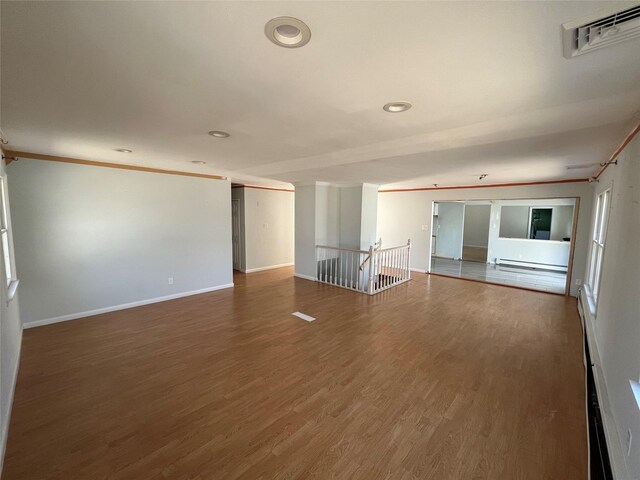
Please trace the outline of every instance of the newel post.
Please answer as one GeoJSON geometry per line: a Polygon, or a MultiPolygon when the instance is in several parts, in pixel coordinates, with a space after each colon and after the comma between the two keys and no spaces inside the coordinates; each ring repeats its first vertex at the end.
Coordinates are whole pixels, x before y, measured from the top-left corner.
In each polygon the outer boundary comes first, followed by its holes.
{"type": "Polygon", "coordinates": [[[410,257],[411,241],[412,240],[408,239],[407,244],[407,265],[406,265],[408,277],[407,278],[411,279],[410,261],[410,257]]]}

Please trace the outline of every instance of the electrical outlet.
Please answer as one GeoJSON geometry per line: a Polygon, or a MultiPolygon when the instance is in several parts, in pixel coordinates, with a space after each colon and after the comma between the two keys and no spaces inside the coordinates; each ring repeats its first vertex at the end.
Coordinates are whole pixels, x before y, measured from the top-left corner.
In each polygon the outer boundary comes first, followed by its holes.
{"type": "Polygon", "coordinates": [[[268,229],[268,223],[264,223],[263,226],[264,229],[268,229]]]}
{"type": "Polygon", "coordinates": [[[628,429],[627,440],[627,456],[630,456],[631,454],[632,438],[632,434],[630,430],[631,429],[628,429]]]}
{"type": "Polygon", "coordinates": [[[169,285],[173,285],[174,284],[174,280],[173,277],[168,277],[168,283],[169,285]]]}
{"type": "Polygon", "coordinates": [[[575,283],[577,286],[581,286],[582,285],[582,281],[581,279],[577,279],[576,278],[575,283]]]}

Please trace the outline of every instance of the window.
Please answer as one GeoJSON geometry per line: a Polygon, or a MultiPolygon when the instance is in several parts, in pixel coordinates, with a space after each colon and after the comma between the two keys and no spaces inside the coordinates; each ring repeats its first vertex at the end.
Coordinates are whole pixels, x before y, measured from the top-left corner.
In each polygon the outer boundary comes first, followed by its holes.
{"type": "Polygon", "coordinates": [[[8,220],[7,201],[6,177],[2,176],[0,180],[0,240],[2,244],[2,251],[4,267],[5,284],[8,292],[7,297],[10,301],[14,296],[17,285],[17,281],[14,281],[13,270],[13,266],[11,256],[9,224],[8,220]]]}
{"type": "Polygon", "coordinates": [[[597,306],[600,285],[602,272],[602,268],[608,221],[611,192],[610,188],[597,195],[591,250],[588,277],[588,285],[590,289],[594,305],[597,306]]]}

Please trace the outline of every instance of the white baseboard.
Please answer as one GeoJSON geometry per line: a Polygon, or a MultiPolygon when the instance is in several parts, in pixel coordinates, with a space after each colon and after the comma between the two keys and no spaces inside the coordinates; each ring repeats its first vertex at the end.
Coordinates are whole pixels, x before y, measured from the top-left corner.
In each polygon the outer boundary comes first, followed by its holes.
{"type": "Polygon", "coordinates": [[[294,276],[300,278],[316,282],[316,278],[311,276],[306,275],[297,273],[294,273],[294,276]]]}
{"type": "Polygon", "coordinates": [[[280,264],[263,267],[248,269],[242,271],[245,273],[250,273],[268,270],[280,268],[293,266],[295,264],[293,263],[283,263],[285,264],[280,264]]]}
{"type": "Polygon", "coordinates": [[[15,391],[20,362],[22,339],[22,331],[21,329],[18,345],[17,359],[10,388],[9,394],[7,398],[8,406],[6,418],[1,418],[2,426],[0,442],[0,476],[2,472],[8,437],[9,426],[12,410],[15,391]]]}
{"type": "Polygon", "coordinates": [[[22,328],[30,328],[77,319],[120,310],[171,300],[194,295],[206,293],[233,287],[234,283],[230,283],[213,287],[186,292],[134,302],[82,312],[55,317],[39,320],[25,322],[22,328]]]}
{"type": "Polygon", "coordinates": [[[428,272],[424,269],[412,268],[410,268],[410,271],[420,273],[426,273],[428,272]]]}

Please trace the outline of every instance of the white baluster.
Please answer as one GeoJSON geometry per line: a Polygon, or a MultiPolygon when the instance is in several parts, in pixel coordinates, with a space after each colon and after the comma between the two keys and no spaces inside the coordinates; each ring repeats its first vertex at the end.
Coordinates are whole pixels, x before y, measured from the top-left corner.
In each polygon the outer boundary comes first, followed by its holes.
{"type": "Polygon", "coordinates": [[[355,256],[355,252],[351,252],[351,258],[350,256],[351,265],[350,284],[350,288],[352,288],[352,290],[355,286],[354,279],[354,270],[355,256]]]}

